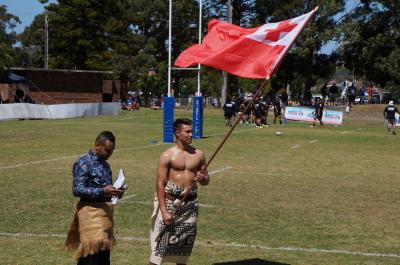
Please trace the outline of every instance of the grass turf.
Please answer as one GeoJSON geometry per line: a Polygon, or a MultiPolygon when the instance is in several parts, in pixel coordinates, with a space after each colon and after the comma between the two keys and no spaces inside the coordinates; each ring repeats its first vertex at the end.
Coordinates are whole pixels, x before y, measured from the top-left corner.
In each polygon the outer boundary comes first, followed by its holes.
{"type": "MultiPolygon", "coordinates": [[[[209,171],[225,169],[215,173],[209,186],[200,188],[199,201],[206,206],[200,208],[199,230],[191,264],[213,264],[247,260],[243,264],[400,264],[399,198],[400,181],[398,175],[400,164],[396,158],[400,145],[399,137],[387,135],[380,117],[382,106],[357,106],[341,127],[309,128],[306,124],[290,122],[287,126],[258,129],[247,126],[239,126],[210,167],[209,171]],[[322,252],[321,250],[334,250],[365,253],[398,254],[394,257],[322,252]],[[280,138],[274,134],[277,130],[284,132],[280,138]]],[[[123,112],[119,117],[102,117],[82,119],[9,121],[0,123],[0,136],[2,143],[0,158],[0,177],[4,188],[0,209],[0,264],[74,264],[73,255],[62,252],[63,239],[55,235],[65,235],[69,227],[76,201],[71,192],[71,167],[76,158],[89,150],[97,134],[103,130],[112,130],[117,138],[117,149],[109,161],[115,173],[124,167],[131,197],[117,205],[115,215],[115,232],[118,237],[130,237],[136,240],[120,240],[112,253],[112,263],[117,264],[146,264],[150,253],[148,235],[154,188],[155,171],[159,155],[168,145],[152,144],[152,139],[162,142],[162,112],[143,109],[136,112],[123,112]],[[3,233],[18,233],[35,234],[16,237],[3,233]]],[[[206,110],[204,125],[206,138],[194,141],[194,145],[210,156],[227,130],[224,126],[222,114],[216,110],[206,110]]],[[[177,109],[175,117],[191,117],[191,112],[177,109]]]]}

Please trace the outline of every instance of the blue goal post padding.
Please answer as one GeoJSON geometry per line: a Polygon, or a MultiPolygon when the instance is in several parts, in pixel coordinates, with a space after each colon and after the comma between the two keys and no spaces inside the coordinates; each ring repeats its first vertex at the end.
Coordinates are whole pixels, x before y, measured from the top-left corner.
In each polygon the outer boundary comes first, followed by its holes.
{"type": "Polygon", "coordinates": [[[193,138],[197,139],[203,137],[203,98],[200,96],[195,96],[193,99],[193,138]]]}
{"type": "Polygon", "coordinates": [[[174,98],[172,97],[164,97],[163,108],[164,113],[163,118],[163,143],[173,143],[174,141],[173,136],[173,132],[174,112],[174,98]]]}

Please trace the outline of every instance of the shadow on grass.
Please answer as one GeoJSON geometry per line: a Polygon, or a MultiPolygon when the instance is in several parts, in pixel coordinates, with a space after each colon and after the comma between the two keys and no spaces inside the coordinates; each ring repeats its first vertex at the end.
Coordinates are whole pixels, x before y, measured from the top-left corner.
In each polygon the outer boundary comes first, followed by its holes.
{"type": "Polygon", "coordinates": [[[269,261],[256,258],[252,259],[237,261],[227,262],[217,263],[212,264],[214,265],[289,265],[291,264],[277,262],[273,261],[269,261]]]}

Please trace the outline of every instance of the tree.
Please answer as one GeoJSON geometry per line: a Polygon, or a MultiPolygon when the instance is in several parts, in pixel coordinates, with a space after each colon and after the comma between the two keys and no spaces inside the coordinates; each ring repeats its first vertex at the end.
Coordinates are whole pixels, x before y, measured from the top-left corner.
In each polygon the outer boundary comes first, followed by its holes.
{"type": "Polygon", "coordinates": [[[373,84],[378,84],[390,90],[395,94],[400,94],[400,19],[398,15],[400,11],[400,2],[393,0],[380,0],[374,1],[368,0],[364,0],[355,8],[351,14],[344,19],[341,25],[342,29],[342,34],[341,39],[343,44],[341,51],[341,55],[346,67],[353,72],[358,77],[369,81],[373,84]]]}
{"type": "Polygon", "coordinates": [[[4,5],[0,5],[0,77],[8,67],[13,65],[13,57],[14,55],[13,46],[16,42],[16,34],[13,30],[17,23],[21,23],[18,17],[7,12],[7,7],[4,5]]]}

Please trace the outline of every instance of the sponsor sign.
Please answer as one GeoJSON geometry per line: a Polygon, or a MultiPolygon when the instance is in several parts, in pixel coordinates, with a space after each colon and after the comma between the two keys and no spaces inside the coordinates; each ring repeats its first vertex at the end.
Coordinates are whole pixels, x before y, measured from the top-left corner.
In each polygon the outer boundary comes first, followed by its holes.
{"type": "MultiPolygon", "coordinates": [[[[314,120],[314,108],[298,107],[286,107],[285,110],[285,118],[289,120],[293,120],[309,122],[313,122],[314,120]]],[[[343,113],[344,112],[326,109],[323,112],[323,116],[322,121],[326,124],[330,124],[341,125],[343,120],[343,113]]]]}

